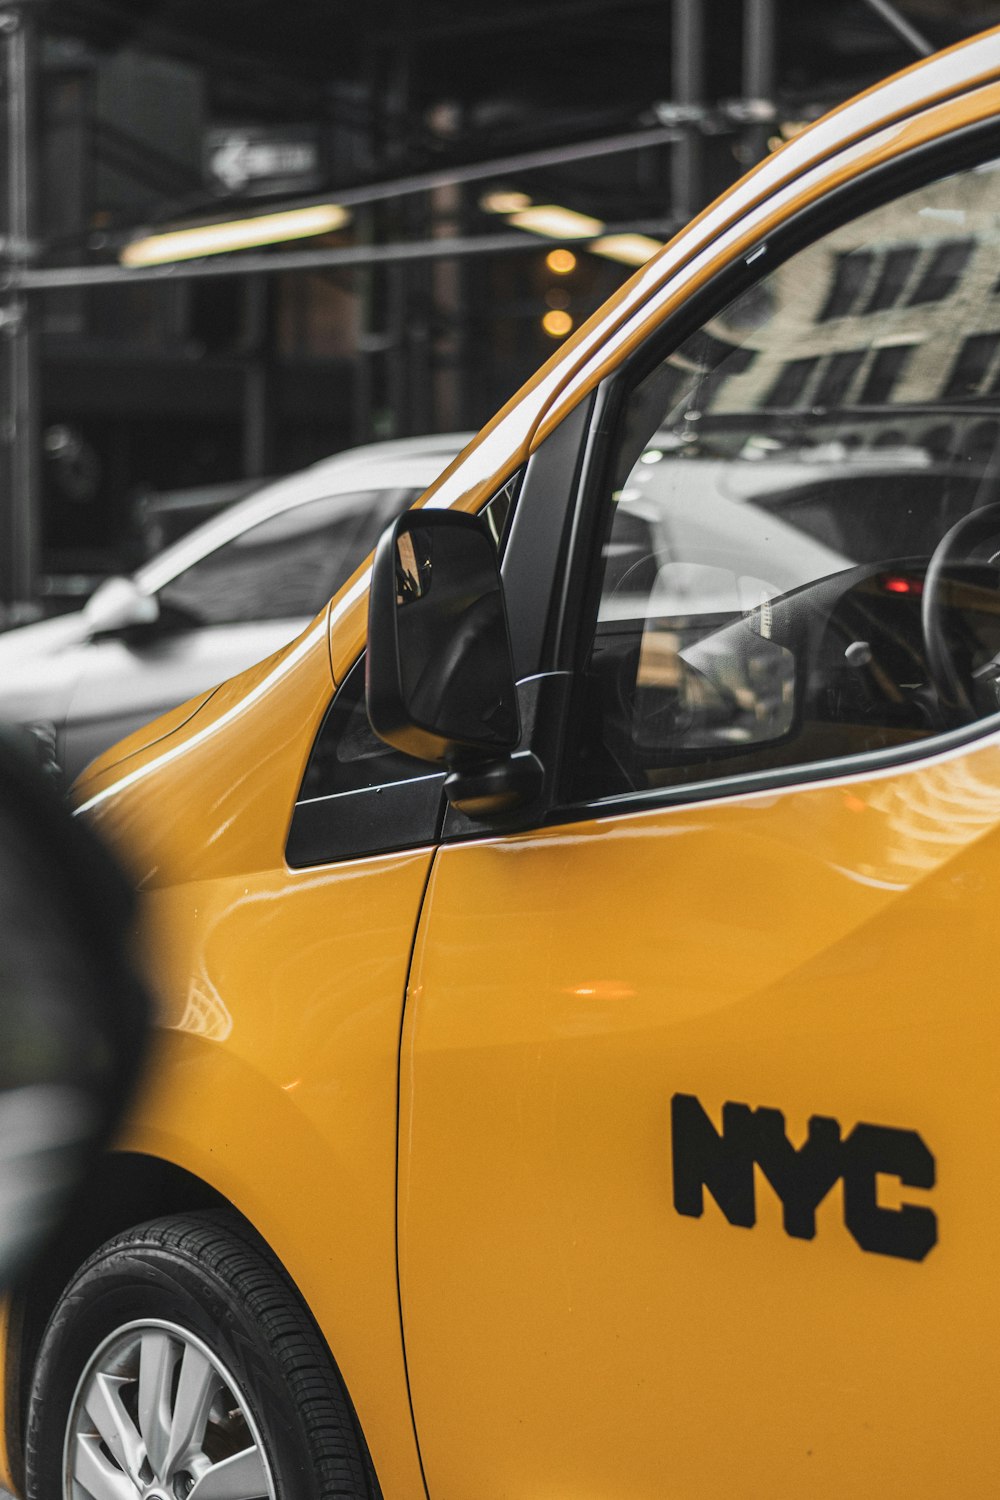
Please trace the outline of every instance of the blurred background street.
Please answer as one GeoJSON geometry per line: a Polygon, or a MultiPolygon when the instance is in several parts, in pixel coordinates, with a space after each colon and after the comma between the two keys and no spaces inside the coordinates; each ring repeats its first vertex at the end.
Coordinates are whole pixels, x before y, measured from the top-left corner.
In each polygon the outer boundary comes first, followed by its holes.
{"type": "Polygon", "coordinates": [[[362,442],[476,428],[679,226],[747,168],[830,107],[929,50],[964,38],[1000,17],[996,0],[907,0],[891,10],[878,0],[835,0],[818,7],[777,0],[567,0],[529,7],[392,0],[362,9],[312,0],[220,0],[209,7],[192,0],[59,0],[24,6],[0,45],[13,114],[0,154],[4,339],[0,351],[0,492],[0,619],[12,623],[76,607],[104,576],[123,572],[265,480],[362,442]]]}

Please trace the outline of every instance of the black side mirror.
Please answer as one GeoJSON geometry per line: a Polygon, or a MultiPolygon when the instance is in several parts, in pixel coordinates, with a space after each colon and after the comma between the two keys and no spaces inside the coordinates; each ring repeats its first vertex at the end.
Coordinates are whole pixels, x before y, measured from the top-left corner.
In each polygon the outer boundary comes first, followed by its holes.
{"type": "Polygon", "coordinates": [[[368,713],[374,731],[382,739],[410,756],[452,767],[499,759],[513,751],[521,735],[510,643],[496,550],[486,526],[477,518],[460,512],[419,510],[405,513],[383,533],[375,555],[370,593],[366,685],[368,713]]]}

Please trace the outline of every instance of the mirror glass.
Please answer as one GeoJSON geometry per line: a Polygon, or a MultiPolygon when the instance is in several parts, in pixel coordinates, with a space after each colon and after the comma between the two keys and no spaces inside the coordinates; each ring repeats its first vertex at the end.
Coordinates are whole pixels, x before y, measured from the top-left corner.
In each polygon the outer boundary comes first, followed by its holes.
{"type": "Polygon", "coordinates": [[[396,622],[401,690],[410,721],[444,739],[501,749],[511,749],[518,739],[518,721],[504,605],[494,544],[484,528],[470,526],[464,516],[459,524],[421,524],[419,516],[407,517],[396,538],[396,622]]]}

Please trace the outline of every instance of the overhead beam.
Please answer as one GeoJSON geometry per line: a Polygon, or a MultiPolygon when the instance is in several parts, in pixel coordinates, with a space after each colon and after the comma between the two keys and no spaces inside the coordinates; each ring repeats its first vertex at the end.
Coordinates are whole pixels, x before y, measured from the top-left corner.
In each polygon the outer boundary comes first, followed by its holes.
{"type": "MultiPolygon", "coordinates": [[[[491,15],[442,20],[410,21],[409,33],[414,40],[420,41],[434,37],[483,34],[515,30],[522,27],[537,31],[541,27],[602,13],[615,16],[625,9],[650,8],[650,0],[548,0],[548,4],[496,8],[491,15]]],[[[382,32],[380,36],[384,39],[390,33],[382,32]]]]}
{"type": "Polygon", "coordinates": [[[340,189],[333,188],[325,194],[284,200],[270,205],[268,212],[292,210],[333,202],[348,208],[396,199],[411,194],[423,193],[455,185],[514,176],[524,172],[542,169],[629,152],[678,140],[684,132],[676,124],[645,127],[632,131],[464,164],[456,164],[378,182],[340,189]]]}
{"type": "Polygon", "coordinates": [[[564,239],[532,236],[522,231],[372,245],[368,244],[268,253],[245,253],[216,259],[196,260],[143,268],[130,268],[117,265],[24,269],[11,272],[12,283],[19,291],[34,292],[72,287],[107,286],[143,282],[162,282],[392,264],[510,253],[535,253],[562,245],[585,248],[598,239],[626,233],[636,233],[663,237],[673,233],[683,221],[659,219],[605,226],[597,235],[564,239]]]}

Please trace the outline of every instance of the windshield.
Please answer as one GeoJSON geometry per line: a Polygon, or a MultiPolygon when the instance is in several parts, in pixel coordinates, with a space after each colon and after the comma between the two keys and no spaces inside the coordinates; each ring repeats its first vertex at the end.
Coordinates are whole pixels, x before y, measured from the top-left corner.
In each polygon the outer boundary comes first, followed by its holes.
{"type": "Polygon", "coordinates": [[[190,624],[215,625],[312,616],[316,614],[370,552],[384,524],[418,498],[420,489],[396,488],[322,497],[288,509],[252,525],[178,574],[158,591],[161,612],[190,624]]]}

